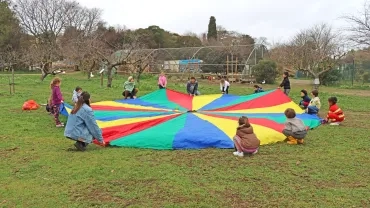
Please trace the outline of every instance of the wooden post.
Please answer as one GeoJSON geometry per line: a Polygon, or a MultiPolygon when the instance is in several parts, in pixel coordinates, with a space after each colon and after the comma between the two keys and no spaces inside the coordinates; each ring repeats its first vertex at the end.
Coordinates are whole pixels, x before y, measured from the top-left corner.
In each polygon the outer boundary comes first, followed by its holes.
{"type": "Polygon", "coordinates": [[[12,93],[15,94],[15,88],[14,84],[15,86],[14,79],[15,79],[14,76],[15,76],[14,73],[14,68],[15,67],[11,66],[12,70],[12,93]]]}
{"type": "Polygon", "coordinates": [[[227,55],[227,59],[226,63],[227,69],[226,75],[228,75],[229,69],[229,55],[227,55]]]}
{"type": "Polygon", "coordinates": [[[238,57],[236,57],[235,70],[235,71],[238,77],[238,57]]]}
{"type": "Polygon", "coordinates": [[[12,89],[11,82],[11,78],[9,76],[9,85],[10,95],[12,95],[12,89]]]}
{"type": "MultiPolygon", "coordinates": [[[[231,58],[231,66],[232,80],[234,78],[234,71],[233,73],[234,67],[233,63],[234,61],[234,57],[232,53],[231,58]]],[[[233,82],[234,81],[232,81],[232,82],[233,82]]]]}

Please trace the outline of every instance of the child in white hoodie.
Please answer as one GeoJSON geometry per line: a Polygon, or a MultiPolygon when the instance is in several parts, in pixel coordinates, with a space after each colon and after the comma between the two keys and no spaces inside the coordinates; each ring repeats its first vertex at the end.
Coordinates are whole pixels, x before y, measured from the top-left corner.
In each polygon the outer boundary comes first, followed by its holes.
{"type": "Polygon", "coordinates": [[[223,94],[227,94],[229,93],[230,83],[224,79],[221,79],[220,84],[220,89],[222,93],[223,94]]]}
{"type": "Polygon", "coordinates": [[[82,88],[78,86],[77,86],[73,92],[72,101],[74,104],[77,103],[78,99],[82,92],[82,88]]]}

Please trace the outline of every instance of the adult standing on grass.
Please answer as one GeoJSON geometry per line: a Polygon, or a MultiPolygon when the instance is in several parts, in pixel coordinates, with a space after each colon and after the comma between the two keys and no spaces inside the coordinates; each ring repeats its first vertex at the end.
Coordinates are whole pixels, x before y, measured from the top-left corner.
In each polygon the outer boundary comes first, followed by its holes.
{"type": "Polygon", "coordinates": [[[125,100],[126,99],[129,97],[132,99],[136,99],[136,95],[138,91],[139,90],[135,88],[135,82],[133,77],[131,75],[126,82],[125,81],[123,88],[124,86],[124,90],[123,95],[125,100]]]}
{"type": "Polygon", "coordinates": [[[90,106],[90,94],[87,92],[83,92],[78,99],[78,100],[68,117],[66,128],[64,134],[64,136],[75,141],[76,141],[75,146],[79,151],[85,151],[88,144],[92,142],[95,137],[100,143],[105,144],[102,135],[102,131],[98,126],[92,109],[90,106]]]}
{"type": "Polygon", "coordinates": [[[284,72],[283,75],[283,80],[281,84],[280,84],[278,88],[279,88],[279,89],[283,87],[284,91],[284,95],[285,93],[288,97],[291,88],[290,83],[289,77],[289,73],[288,72],[284,72]]]}

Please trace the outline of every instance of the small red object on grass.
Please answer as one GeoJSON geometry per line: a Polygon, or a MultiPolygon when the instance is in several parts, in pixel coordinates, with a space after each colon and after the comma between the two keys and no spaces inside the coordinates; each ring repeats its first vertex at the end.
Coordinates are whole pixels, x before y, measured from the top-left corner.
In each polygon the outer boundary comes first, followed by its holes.
{"type": "Polygon", "coordinates": [[[22,107],[22,110],[28,110],[28,111],[32,110],[36,110],[41,106],[38,104],[33,100],[29,100],[25,102],[22,107]]]}

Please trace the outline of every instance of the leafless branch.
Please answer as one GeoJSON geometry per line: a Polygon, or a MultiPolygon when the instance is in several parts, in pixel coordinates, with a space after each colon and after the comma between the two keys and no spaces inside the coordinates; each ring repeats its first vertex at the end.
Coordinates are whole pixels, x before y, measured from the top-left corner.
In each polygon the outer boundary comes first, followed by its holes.
{"type": "Polygon", "coordinates": [[[363,10],[358,13],[358,15],[345,15],[340,17],[348,22],[348,26],[344,29],[350,33],[349,37],[348,38],[359,46],[370,46],[370,2],[366,1],[363,6],[363,10]]]}

